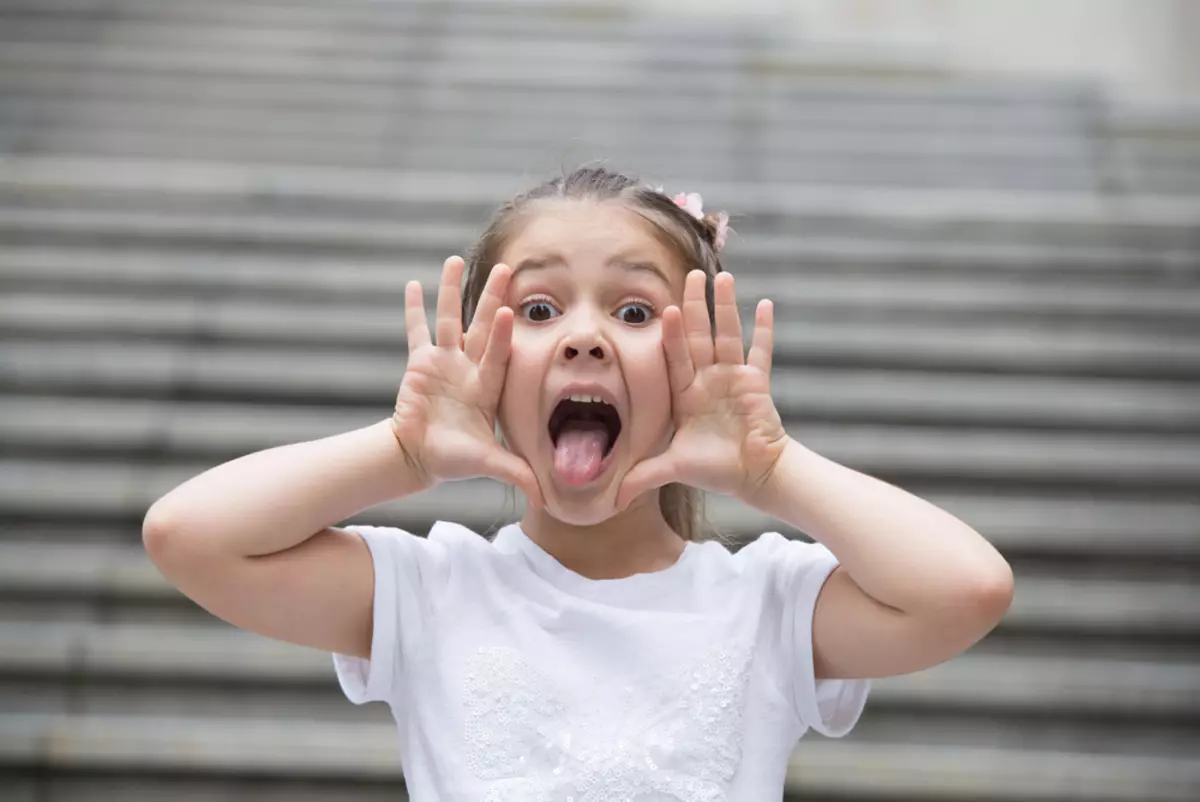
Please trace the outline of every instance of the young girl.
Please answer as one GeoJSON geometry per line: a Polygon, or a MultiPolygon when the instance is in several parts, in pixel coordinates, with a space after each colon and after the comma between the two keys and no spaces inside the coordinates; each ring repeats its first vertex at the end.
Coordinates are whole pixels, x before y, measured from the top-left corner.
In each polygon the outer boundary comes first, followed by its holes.
{"type": "Polygon", "coordinates": [[[1007,562],[972,528],[919,498],[818,455],[786,434],[770,394],[773,306],[759,303],[749,353],[744,351],[732,277],[719,264],[728,218],[702,212],[698,195],[675,196],[602,169],[584,169],[538,187],[502,207],[470,259],[445,262],[432,338],[416,281],[405,291],[409,358],[392,417],[356,431],[243,456],[195,477],[158,500],[147,514],[143,538],[156,565],[188,596],[234,626],[331,651],[341,687],[352,702],[387,701],[398,724],[403,771],[414,801],[779,800],[790,753],[807,729],[838,737],[855,725],[872,678],[917,671],[961,653],[996,625],[1010,603],[1013,579],[1007,562]],[[382,526],[331,527],[364,509],[444,482],[482,476],[517,486],[528,497],[525,515],[489,540],[454,522],[438,522],[426,538],[382,526]],[[718,541],[697,539],[697,490],[728,494],[815,537],[817,545],[765,533],[734,554],[718,541]]]}

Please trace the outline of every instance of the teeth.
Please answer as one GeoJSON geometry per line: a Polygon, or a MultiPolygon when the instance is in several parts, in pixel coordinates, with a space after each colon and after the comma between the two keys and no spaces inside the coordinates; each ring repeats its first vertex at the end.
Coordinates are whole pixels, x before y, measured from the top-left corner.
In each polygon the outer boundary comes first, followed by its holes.
{"type": "Polygon", "coordinates": [[[574,394],[569,396],[569,400],[577,402],[590,403],[599,403],[602,401],[601,397],[579,394],[574,394]]]}

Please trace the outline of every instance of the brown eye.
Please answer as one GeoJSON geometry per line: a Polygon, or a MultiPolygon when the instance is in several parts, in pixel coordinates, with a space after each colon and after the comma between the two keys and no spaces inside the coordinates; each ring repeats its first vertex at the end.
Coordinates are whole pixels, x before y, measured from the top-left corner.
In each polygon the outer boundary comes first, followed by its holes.
{"type": "Polygon", "coordinates": [[[632,325],[638,326],[643,325],[649,322],[652,316],[653,312],[646,304],[634,302],[624,305],[617,310],[617,317],[623,322],[632,325]]]}
{"type": "Polygon", "coordinates": [[[542,300],[537,300],[528,302],[522,305],[521,310],[526,319],[532,322],[543,322],[549,320],[558,315],[558,311],[549,302],[542,300]]]}

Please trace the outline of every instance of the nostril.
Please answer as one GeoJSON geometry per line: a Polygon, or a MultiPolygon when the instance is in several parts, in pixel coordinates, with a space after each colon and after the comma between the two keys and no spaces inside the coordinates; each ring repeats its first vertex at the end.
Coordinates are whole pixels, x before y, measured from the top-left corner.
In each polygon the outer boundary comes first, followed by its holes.
{"type": "Polygon", "coordinates": [[[567,359],[573,359],[578,355],[578,351],[573,347],[568,346],[565,351],[567,359]]]}
{"type": "Polygon", "coordinates": [[[597,346],[590,350],[590,355],[598,359],[603,358],[603,352],[601,348],[597,346]]]}

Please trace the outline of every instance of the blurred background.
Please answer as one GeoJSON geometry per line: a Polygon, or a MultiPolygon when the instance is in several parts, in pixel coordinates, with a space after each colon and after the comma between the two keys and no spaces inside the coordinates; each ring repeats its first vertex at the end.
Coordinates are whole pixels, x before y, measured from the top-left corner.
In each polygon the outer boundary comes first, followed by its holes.
{"type": "MultiPolygon", "coordinates": [[[[1187,802],[1200,799],[1200,113],[1200,3],[1183,0],[745,0],[739,3],[546,0],[0,0],[0,799],[39,802],[94,800],[392,800],[404,798],[394,727],[384,706],[353,707],[340,696],[328,656],[232,629],[171,590],[143,555],[140,527],[149,504],[188,477],[245,453],[362,427],[389,415],[404,367],[402,285],[419,277],[431,295],[442,259],[467,249],[498,202],[550,174],[598,160],[729,210],[735,231],[726,257],[747,308],[767,294],[778,304],[774,392],[792,434],[819,452],[924,496],[966,520],[1001,549],[1017,571],[1016,602],[997,632],[962,657],[923,673],[878,682],[860,726],[843,741],[809,735],[793,755],[788,800],[1187,802]]],[[[516,513],[497,484],[464,483],[363,512],[354,522],[399,525],[421,534],[440,516],[487,529],[516,513]]],[[[712,500],[712,523],[744,540],[777,525],[730,501],[712,500]]]]}

